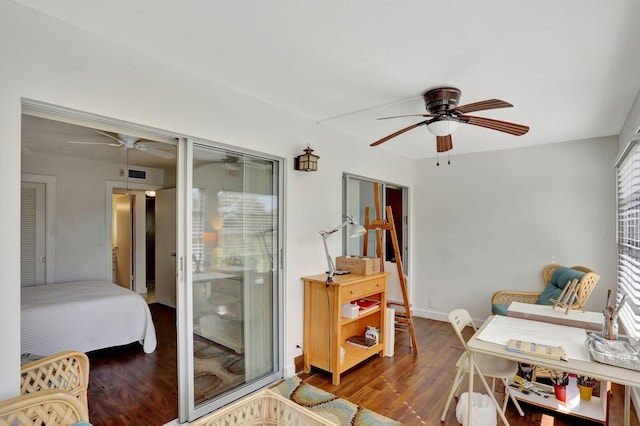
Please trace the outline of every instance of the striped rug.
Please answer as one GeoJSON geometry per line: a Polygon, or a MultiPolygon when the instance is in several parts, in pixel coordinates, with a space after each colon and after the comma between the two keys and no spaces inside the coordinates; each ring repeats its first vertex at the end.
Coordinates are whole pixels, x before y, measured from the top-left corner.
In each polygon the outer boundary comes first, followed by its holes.
{"type": "Polygon", "coordinates": [[[401,426],[402,424],[365,408],[359,406],[325,391],[303,382],[299,377],[295,376],[285,380],[271,390],[281,394],[297,404],[307,408],[315,413],[336,424],[348,426],[401,426]]]}

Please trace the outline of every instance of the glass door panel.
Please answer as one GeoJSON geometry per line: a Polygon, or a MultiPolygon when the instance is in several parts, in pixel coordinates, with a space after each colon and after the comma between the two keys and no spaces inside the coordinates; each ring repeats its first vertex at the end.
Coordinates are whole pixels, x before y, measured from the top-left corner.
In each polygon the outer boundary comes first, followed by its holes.
{"type": "Polygon", "coordinates": [[[278,161],[205,146],[193,145],[191,195],[191,249],[190,270],[192,285],[193,353],[193,397],[195,407],[214,409],[246,394],[281,376],[279,355],[278,272],[276,257],[278,253],[279,191],[278,161]]]}
{"type": "MultiPolygon", "coordinates": [[[[352,217],[362,224],[366,222],[366,207],[369,207],[369,221],[376,219],[375,192],[375,182],[379,182],[379,197],[381,201],[381,218],[387,219],[386,207],[391,206],[404,269],[407,270],[408,260],[407,262],[408,246],[407,242],[408,228],[406,221],[408,206],[408,188],[380,181],[344,173],[343,179],[343,192],[344,214],[352,217]]],[[[347,233],[343,231],[343,254],[350,255],[356,255],[364,253],[364,238],[351,239],[347,237],[347,233]]],[[[383,254],[385,261],[395,262],[395,256],[391,238],[387,238],[389,233],[383,232],[383,254]]],[[[368,230],[367,256],[376,256],[376,230],[368,230]]]]}

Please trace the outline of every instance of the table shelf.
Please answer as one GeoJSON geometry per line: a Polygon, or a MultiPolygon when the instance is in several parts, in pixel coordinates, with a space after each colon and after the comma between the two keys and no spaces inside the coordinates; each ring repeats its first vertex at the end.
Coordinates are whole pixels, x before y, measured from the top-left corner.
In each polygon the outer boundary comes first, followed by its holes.
{"type": "Polygon", "coordinates": [[[562,402],[556,399],[555,395],[551,394],[546,398],[532,392],[528,394],[523,393],[517,389],[510,388],[516,399],[541,407],[605,424],[607,423],[609,403],[608,402],[608,396],[610,392],[610,382],[600,382],[600,397],[594,396],[589,401],[581,400],[575,377],[571,377],[567,388],[567,402],[562,402]]]}

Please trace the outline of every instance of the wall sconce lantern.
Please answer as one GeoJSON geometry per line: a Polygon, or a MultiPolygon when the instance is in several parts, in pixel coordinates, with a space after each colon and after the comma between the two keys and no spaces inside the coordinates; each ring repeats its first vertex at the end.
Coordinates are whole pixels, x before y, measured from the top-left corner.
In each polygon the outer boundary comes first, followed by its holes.
{"type": "Polygon", "coordinates": [[[312,154],[313,151],[308,144],[307,149],[304,149],[304,154],[300,154],[294,158],[294,169],[301,171],[317,171],[317,161],[320,157],[316,155],[312,154]]]}

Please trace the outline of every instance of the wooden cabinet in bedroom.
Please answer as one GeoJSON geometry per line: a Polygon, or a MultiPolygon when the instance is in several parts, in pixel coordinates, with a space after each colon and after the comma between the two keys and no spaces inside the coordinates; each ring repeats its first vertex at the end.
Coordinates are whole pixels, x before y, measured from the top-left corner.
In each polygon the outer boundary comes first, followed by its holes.
{"type": "Polygon", "coordinates": [[[243,275],[219,272],[193,273],[193,325],[194,333],[231,349],[238,353],[244,353],[244,304],[243,275]]]}

